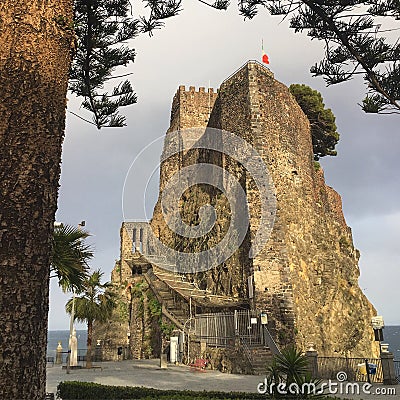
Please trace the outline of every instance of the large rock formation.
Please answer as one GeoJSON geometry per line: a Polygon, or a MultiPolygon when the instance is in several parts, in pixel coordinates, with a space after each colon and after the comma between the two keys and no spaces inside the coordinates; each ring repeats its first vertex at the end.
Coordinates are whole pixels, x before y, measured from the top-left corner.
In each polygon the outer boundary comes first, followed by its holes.
{"type": "MultiPolygon", "coordinates": [[[[231,206],[221,190],[204,183],[186,190],[179,201],[183,222],[193,226],[199,223],[199,209],[206,204],[212,204],[216,211],[216,224],[204,237],[192,239],[176,234],[168,227],[161,211],[161,195],[171,177],[185,167],[201,163],[209,163],[219,166],[237,178],[246,194],[249,219],[249,228],[242,243],[229,259],[207,271],[189,274],[186,279],[207,292],[247,303],[250,309],[267,312],[271,331],[280,345],[295,342],[300,349],[306,350],[312,342],[321,355],[362,356],[375,356],[378,350],[373,340],[371,318],[377,313],[359,288],[358,251],[354,248],[351,231],[344,220],[340,196],[325,183],[322,169],[315,168],[309,122],[287,87],[274,79],[273,74],[265,67],[255,62],[249,62],[223,82],[217,93],[180,86],[173,100],[170,126],[165,140],[175,131],[181,131],[183,141],[186,128],[215,128],[230,132],[247,141],[258,153],[267,167],[275,187],[276,216],[271,235],[261,251],[253,258],[248,257],[260,225],[261,205],[265,200],[257,189],[255,180],[238,160],[219,151],[195,148],[182,151],[163,161],[160,172],[160,198],[155,207],[151,225],[154,235],[171,248],[184,252],[196,252],[212,248],[225,236],[231,221],[231,206]]],[[[130,223],[124,223],[121,232],[127,246],[122,243],[120,264],[113,274],[115,282],[130,281],[134,267],[124,260],[132,257],[135,242],[130,223]]],[[[216,179],[226,187],[228,182],[223,176],[216,179]]]]}
{"type": "MultiPolygon", "coordinates": [[[[294,339],[303,350],[312,342],[321,354],[362,356],[376,353],[371,326],[371,319],[376,312],[358,286],[359,269],[358,262],[359,252],[354,249],[351,232],[344,219],[340,196],[330,187],[325,184],[322,169],[315,170],[309,122],[286,86],[275,80],[271,71],[256,63],[248,63],[221,85],[217,95],[180,87],[173,101],[170,132],[179,129],[204,126],[222,129],[242,137],[256,149],[269,169],[276,189],[277,213],[272,235],[262,251],[253,260],[246,256],[259,225],[260,201],[251,178],[232,158],[210,151],[206,154],[198,150],[179,155],[174,159],[165,161],[161,168],[160,187],[161,192],[169,177],[178,169],[196,162],[215,162],[236,175],[247,193],[250,218],[250,231],[240,249],[223,265],[208,272],[194,275],[192,279],[197,280],[202,288],[210,288],[216,293],[237,296],[248,296],[248,276],[253,276],[255,293],[252,307],[267,311],[275,326],[275,333],[281,343],[289,343],[294,339]]],[[[190,222],[196,222],[198,207],[207,202],[216,205],[218,217],[215,230],[210,233],[210,239],[222,237],[229,219],[229,212],[218,213],[225,206],[213,188],[201,187],[188,190],[183,207],[183,218],[190,222]]],[[[151,224],[166,243],[171,244],[173,239],[177,247],[183,243],[187,244],[187,240],[175,236],[165,227],[158,202],[151,224]]]]}

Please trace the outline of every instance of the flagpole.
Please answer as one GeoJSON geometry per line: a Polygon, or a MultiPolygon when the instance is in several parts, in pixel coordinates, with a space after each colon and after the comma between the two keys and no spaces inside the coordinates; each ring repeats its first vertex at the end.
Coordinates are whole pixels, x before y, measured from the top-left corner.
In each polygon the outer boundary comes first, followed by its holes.
{"type": "Polygon", "coordinates": [[[263,44],[263,37],[262,40],[262,56],[261,54],[262,59],[262,63],[269,64],[269,60],[267,55],[264,51],[263,44]]]}

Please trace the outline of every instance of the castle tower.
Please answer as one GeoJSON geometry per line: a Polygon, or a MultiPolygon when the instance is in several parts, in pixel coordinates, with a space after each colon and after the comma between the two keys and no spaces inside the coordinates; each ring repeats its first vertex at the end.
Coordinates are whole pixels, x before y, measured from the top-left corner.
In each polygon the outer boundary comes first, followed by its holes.
{"type": "MultiPolygon", "coordinates": [[[[286,86],[276,80],[268,69],[256,62],[249,62],[233,75],[223,82],[217,94],[211,96],[201,89],[198,93],[191,87],[188,92],[181,86],[173,100],[170,131],[204,125],[233,133],[250,143],[258,152],[267,166],[275,186],[277,203],[276,217],[271,236],[262,251],[253,258],[248,256],[255,234],[259,228],[260,198],[251,176],[231,157],[215,158],[214,154],[207,156],[199,152],[187,155],[181,154],[179,159],[168,160],[161,169],[160,190],[171,175],[184,166],[196,162],[213,162],[236,174],[247,194],[250,225],[248,234],[237,252],[220,267],[191,277],[201,288],[211,290],[216,294],[247,298],[250,307],[258,311],[266,311],[278,340],[282,344],[295,342],[305,351],[312,342],[321,354],[362,356],[376,353],[369,322],[375,311],[358,286],[358,252],[354,248],[350,228],[346,225],[342,210],[340,196],[324,182],[323,171],[315,171],[309,122],[286,86]]],[[[189,222],[196,222],[198,199],[217,204],[218,196],[207,187],[203,187],[186,196],[183,213],[189,222]]],[[[172,246],[183,247],[188,243],[173,236],[169,230],[162,227],[159,205],[155,206],[152,224],[161,227],[161,237],[172,246]]],[[[229,216],[224,211],[219,215],[223,220],[208,240],[212,242],[223,237],[229,216]]],[[[225,204],[220,205],[221,210],[226,210],[225,204]]]]}
{"type": "MultiPolygon", "coordinates": [[[[255,314],[268,313],[268,326],[280,345],[295,343],[303,352],[313,343],[320,355],[364,357],[377,355],[378,349],[373,339],[370,319],[377,313],[358,285],[359,271],[358,264],[359,252],[354,248],[351,231],[343,215],[340,195],[325,184],[323,171],[315,169],[309,121],[286,86],[276,80],[270,70],[254,60],[246,64],[222,83],[218,91],[180,87],[173,98],[170,126],[166,134],[164,152],[172,146],[176,151],[171,157],[163,159],[160,169],[160,195],[155,207],[150,225],[155,236],[170,248],[183,252],[196,253],[217,246],[229,230],[232,214],[229,202],[221,190],[202,184],[191,187],[182,194],[179,203],[182,220],[191,227],[200,223],[199,211],[203,205],[212,204],[216,214],[216,223],[204,237],[192,239],[175,233],[166,225],[161,208],[162,192],[173,175],[179,174],[188,166],[203,163],[217,166],[237,179],[245,193],[249,226],[242,242],[227,260],[206,271],[179,276],[170,271],[163,271],[148,250],[152,246],[145,233],[147,222],[124,222],[121,230],[121,258],[113,273],[113,282],[121,283],[124,294],[130,298],[128,303],[130,320],[125,320],[120,342],[129,326],[131,353],[141,355],[148,344],[143,338],[153,338],[154,321],[146,313],[147,309],[128,291],[145,283],[147,299],[152,302],[155,294],[162,307],[162,317],[183,329],[194,301],[199,313],[231,312],[235,308],[249,308],[255,314]],[[182,147],[189,128],[199,128],[206,133],[198,140],[207,138],[207,127],[230,132],[248,143],[261,157],[273,182],[276,201],[276,212],[272,231],[262,249],[252,258],[249,253],[261,228],[260,217],[266,199],[257,186],[254,178],[243,162],[239,162],[237,157],[242,149],[238,148],[236,153],[226,154],[227,146],[220,151],[182,147]],[[168,142],[172,136],[176,142],[168,142]],[[181,135],[173,135],[177,130],[181,135]]],[[[230,184],[225,174],[217,181],[228,190],[230,184]]]]}
{"type": "Polygon", "coordinates": [[[210,88],[206,91],[204,87],[200,87],[197,92],[195,87],[191,86],[186,90],[185,86],[179,86],[178,90],[174,96],[171,109],[170,126],[168,132],[171,132],[179,129],[183,129],[195,127],[206,127],[208,123],[211,112],[218,94],[213,88],[210,88]]]}

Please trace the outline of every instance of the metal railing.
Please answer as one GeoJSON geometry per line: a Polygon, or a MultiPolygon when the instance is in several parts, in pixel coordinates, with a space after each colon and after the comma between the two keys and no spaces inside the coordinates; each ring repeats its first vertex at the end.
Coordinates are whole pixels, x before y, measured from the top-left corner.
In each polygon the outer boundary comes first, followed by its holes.
{"type": "Polygon", "coordinates": [[[400,360],[394,360],[395,375],[398,382],[400,383],[400,360]]]}
{"type": "Polygon", "coordinates": [[[246,344],[249,348],[263,346],[270,348],[273,354],[280,354],[279,349],[269,332],[266,325],[262,324],[259,316],[257,312],[253,312],[249,310],[240,310],[233,313],[219,313],[199,314],[195,316],[195,333],[198,338],[204,341],[211,346],[221,347],[234,346],[236,338],[239,338],[241,342],[246,344]]]}
{"type": "MultiPolygon", "coordinates": [[[[347,376],[347,381],[353,381],[366,382],[367,378],[366,371],[365,358],[328,357],[318,357],[317,359],[318,367],[318,377],[324,379],[329,379],[336,380],[338,372],[344,372],[347,376]]],[[[367,363],[376,365],[375,371],[370,371],[370,378],[373,383],[383,383],[383,374],[381,360],[382,359],[370,358],[367,363]]]]}
{"type": "Polygon", "coordinates": [[[263,333],[263,335],[264,345],[270,348],[272,354],[277,355],[281,354],[281,352],[278,346],[274,340],[266,326],[264,326],[263,333]]]}
{"type": "Polygon", "coordinates": [[[245,356],[252,368],[253,368],[253,358],[252,353],[245,340],[241,339],[240,338],[239,342],[243,350],[243,352],[245,356]]]}
{"type": "MultiPolygon", "coordinates": [[[[56,364],[57,364],[57,351],[55,350],[49,350],[46,355],[46,359],[47,363],[56,364]]],[[[86,361],[86,359],[87,349],[78,349],[77,359],[78,363],[81,363],[86,361]]],[[[68,351],[62,351],[61,354],[61,364],[65,364],[67,363],[68,351]]],[[[92,360],[98,359],[98,358],[93,349],[92,360]]],[[[101,361],[103,360],[99,360],[97,361],[101,361]]]]}
{"type": "Polygon", "coordinates": [[[197,337],[206,342],[208,346],[223,347],[233,346],[235,341],[235,329],[234,325],[233,314],[221,313],[212,313],[208,314],[195,315],[195,323],[194,325],[196,337],[197,337]]]}

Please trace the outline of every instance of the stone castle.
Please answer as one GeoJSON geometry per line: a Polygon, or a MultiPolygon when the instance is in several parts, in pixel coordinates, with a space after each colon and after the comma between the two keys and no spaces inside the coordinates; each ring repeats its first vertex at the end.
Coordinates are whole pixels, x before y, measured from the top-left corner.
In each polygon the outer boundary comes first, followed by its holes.
{"type": "Polygon", "coordinates": [[[243,372],[256,371],[258,359],[263,361],[280,347],[293,343],[303,351],[314,345],[320,355],[364,357],[376,355],[378,350],[374,341],[370,320],[377,313],[359,287],[359,252],[354,248],[351,231],[343,215],[340,196],[324,182],[323,170],[315,167],[309,121],[286,86],[276,80],[270,70],[257,62],[249,62],[222,83],[218,91],[180,87],[173,98],[170,127],[165,136],[191,128],[214,128],[234,133],[255,148],[268,168],[275,189],[276,213],[271,234],[261,251],[252,259],[249,254],[259,228],[262,199],[255,182],[240,162],[220,151],[195,148],[182,150],[162,161],[160,172],[160,195],[151,222],[123,222],[121,229],[121,257],[112,273],[112,282],[119,287],[121,299],[114,318],[104,325],[96,325],[95,338],[102,340],[104,357],[115,358],[117,347],[123,347],[126,357],[158,357],[169,336],[179,337],[177,357],[187,361],[202,355],[212,360],[212,366],[226,371],[243,372]],[[212,204],[216,213],[215,226],[201,238],[188,238],[173,232],[164,220],[161,204],[161,195],[170,178],[186,167],[198,163],[216,164],[237,178],[246,195],[249,227],[242,243],[226,261],[205,271],[184,273],[171,260],[163,261],[162,255],[153,253],[149,230],[168,247],[184,252],[200,252],[216,245],[228,231],[231,216],[229,202],[220,190],[203,183],[191,187],[184,192],[179,202],[182,219],[191,227],[199,223],[199,209],[206,204],[212,204]]]}

